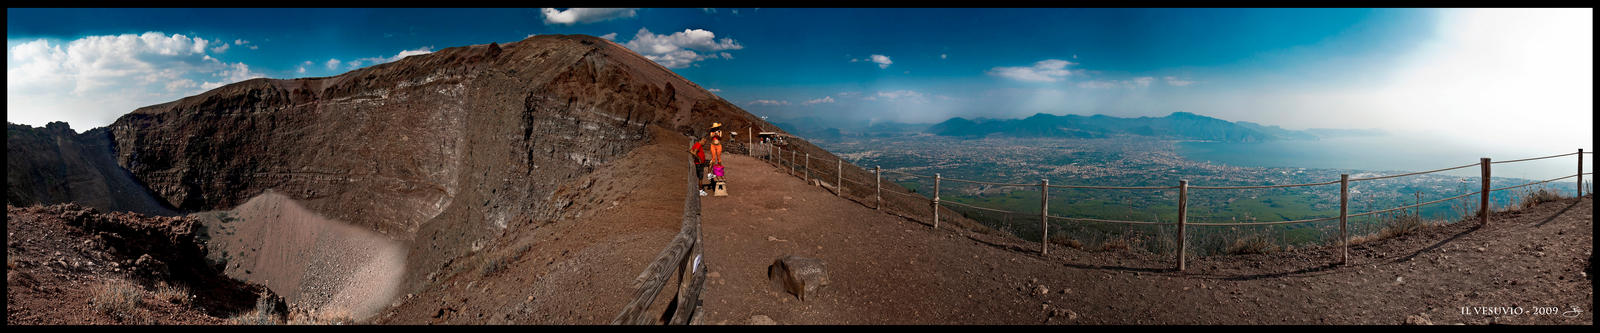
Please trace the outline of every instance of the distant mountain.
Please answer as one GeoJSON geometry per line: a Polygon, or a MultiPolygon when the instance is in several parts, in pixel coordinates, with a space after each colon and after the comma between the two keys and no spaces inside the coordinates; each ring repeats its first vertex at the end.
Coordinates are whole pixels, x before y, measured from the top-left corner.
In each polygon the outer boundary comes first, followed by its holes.
{"type": "MultiPolygon", "coordinates": [[[[978,137],[988,136],[1094,138],[1129,135],[1176,139],[1203,140],[1230,142],[1260,142],[1282,140],[1315,140],[1322,136],[1306,131],[1298,131],[1243,121],[1233,122],[1187,112],[1176,112],[1164,117],[1150,117],[1126,118],[1101,115],[1085,116],[1077,115],[1053,115],[1041,113],[1022,119],[994,119],[980,118],[973,120],[957,117],[927,128],[928,133],[945,136],[978,137]]],[[[1356,135],[1371,130],[1326,130],[1322,133],[1350,135],[1356,135]]]]}
{"type": "Polygon", "coordinates": [[[874,122],[867,121],[831,120],[814,117],[801,117],[799,118],[775,119],[772,124],[789,133],[810,139],[821,139],[828,140],[849,137],[878,137],[912,135],[923,133],[931,124],[905,123],[880,121],[874,122]]]}

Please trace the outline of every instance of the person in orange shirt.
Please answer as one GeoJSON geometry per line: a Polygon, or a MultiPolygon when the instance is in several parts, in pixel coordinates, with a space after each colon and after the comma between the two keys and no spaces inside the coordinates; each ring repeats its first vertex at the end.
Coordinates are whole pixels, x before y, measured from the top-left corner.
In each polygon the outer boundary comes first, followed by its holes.
{"type": "Polygon", "coordinates": [[[722,143],[723,137],[721,129],[722,125],[719,123],[714,122],[709,130],[710,142],[710,149],[711,153],[710,164],[714,166],[722,164],[721,156],[723,151],[722,143]]]}

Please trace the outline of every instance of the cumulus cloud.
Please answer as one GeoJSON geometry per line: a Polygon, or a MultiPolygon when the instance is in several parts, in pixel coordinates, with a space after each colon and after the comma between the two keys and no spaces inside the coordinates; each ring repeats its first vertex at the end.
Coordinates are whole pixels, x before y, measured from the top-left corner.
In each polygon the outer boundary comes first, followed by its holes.
{"type": "MultiPolygon", "coordinates": [[[[373,57],[361,58],[347,62],[347,67],[353,69],[396,61],[411,56],[432,53],[431,46],[410,50],[403,50],[393,56],[387,57],[373,57]]],[[[330,62],[330,68],[338,64],[330,62]]]]}
{"type": "Polygon", "coordinates": [[[309,61],[305,61],[298,66],[296,70],[297,74],[302,74],[306,73],[307,69],[308,66],[312,66],[314,62],[307,60],[309,61]]]}
{"type": "Polygon", "coordinates": [[[779,105],[787,105],[790,103],[785,100],[771,100],[759,99],[747,103],[747,105],[770,105],[774,106],[779,105]]]}
{"type": "Polygon", "coordinates": [[[1174,76],[1164,76],[1164,81],[1168,84],[1172,86],[1177,86],[1181,87],[1190,85],[1196,82],[1191,80],[1186,80],[1180,79],[1174,76]]]}
{"type": "Polygon", "coordinates": [[[872,54],[870,57],[870,61],[879,65],[879,67],[885,69],[890,66],[893,62],[888,56],[876,54],[872,54]]]}
{"type": "Polygon", "coordinates": [[[805,105],[810,105],[826,103],[835,103],[835,100],[830,96],[826,96],[822,98],[809,100],[801,103],[805,105]]]}
{"type": "Polygon", "coordinates": [[[1078,64],[1072,62],[1056,59],[1047,59],[1036,62],[1033,66],[1027,67],[995,67],[986,72],[990,75],[1001,77],[1014,80],[1032,82],[1056,82],[1074,73],[1064,67],[1078,64]]]}
{"type": "Polygon", "coordinates": [[[610,33],[599,36],[601,38],[608,40],[613,40],[613,42],[618,34],[614,32],[610,33]]]}
{"type": "Polygon", "coordinates": [[[333,70],[338,68],[338,67],[341,63],[341,61],[335,58],[332,58],[325,62],[326,69],[333,70]]]}
{"type": "Polygon", "coordinates": [[[709,88],[708,91],[713,92],[720,92],[723,90],[716,88],[709,88]]]}
{"type": "Polygon", "coordinates": [[[731,38],[716,39],[715,34],[710,31],[699,29],[689,29],[667,35],[660,35],[652,33],[646,28],[641,28],[632,39],[622,45],[668,68],[684,68],[700,60],[716,58],[731,58],[731,54],[718,51],[733,50],[738,50],[744,47],[731,38]]]}
{"type": "Polygon", "coordinates": [[[940,59],[947,59],[948,55],[946,54],[940,54],[940,59]]]}
{"type": "Polygon", "coordinates": [[[230,47],[230,44],[224,43],[220,44],[222,45],[212,48],[211,47],[211,52],[214,53],[223,53],[227,51],[230,47]]]}
{"type": "Polygon", "coordinates": [[[67,121],[80,130],[107,125],[117,117],[139,107],[166,102],[198,93],[205,89],[261,76],[242,63],[227,63],[206,54],[215,44],[203,38],[157,32],[138,34],[88,36],[65,42],[40,39],[15,44],[7,49],[7,95],[8,121],[41,126],[48,121],[67,121]]]}
{"type": "Polygon", "coordinates": [[[549,25],[557,24],[566,25],[570,25],[582,23],[591,23],[620,18],[628,18],[635,17],[637,8],[570,8],[566,10],[558,10],[554,8],[542,8],[541,12],[544,20],[544,24],[549,25]]]}

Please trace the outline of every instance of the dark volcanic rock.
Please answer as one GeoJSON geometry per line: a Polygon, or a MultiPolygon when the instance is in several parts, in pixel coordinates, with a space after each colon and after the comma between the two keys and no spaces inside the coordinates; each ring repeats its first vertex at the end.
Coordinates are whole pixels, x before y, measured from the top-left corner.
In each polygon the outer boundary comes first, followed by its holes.
{"type": "Polygon", "coordinates": [[[809,295],[813,295],[821,288],[829,284],[828,276],[825,263],[820,259],[788,255],[776,260],[768,267],[768,278],[787,292],[795,295],[802,300],[806,300],[809,295]]]}
{"type": "Polygon", "coordinates": [[[7,144],[7,203],[12,205],[49,204],[73,202],[107,211],[129,211],[155,215],[174,215],[174,211],[165,206],[129,173],[117,165],[109,132],[101,127],[78,134],[64,122],[53,122],[41,128],[8,123],[7,144]]]}

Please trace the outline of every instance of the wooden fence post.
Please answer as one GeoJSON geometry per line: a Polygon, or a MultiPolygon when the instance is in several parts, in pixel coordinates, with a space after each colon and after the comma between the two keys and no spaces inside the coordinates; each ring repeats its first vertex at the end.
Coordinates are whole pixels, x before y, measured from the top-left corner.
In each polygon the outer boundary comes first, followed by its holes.
{"type": "Polygon", "coordinates": [[[1486,158],[1481,158],[1482,190],[1480,205],[1480,225],[1486,225],[1488,221],[1490,205],[1489,197],[1490,193],[1491,162],[1490,158],[1484,157],[1486,158]]]}
{"type": "Polygon", "coordinates": [[[936,173],[934,187],[934,191],[932,200],[933,216],[934,228],[937,229],[939,225],[939,220],[940,184],[942,178],[940,174],[936,173]]]}
{"type": "Polygon", "coordinates": [[[1042,179],[1041,182],[1041,255],[1048,255],[1048,179],[1042,179]]]}
{"type": "Polygon", "coordinates": [[[1347,226],[1348,186],[1349,174],[1341,174],[1340,185],[1340,212],[1339,223],[1341,239],[1341,264],[1348,264],[1348,239],[1347,226]]]}
{"type": "Polygon", "coordinates": [[[1178,217],[1178,240],[1179,246],[1178,257],[1178,271],[1183,272],[1186,268],[1186,250],[1187,244],[1185,236],[1187,208],[1187,194],[1188,184],[1186,180],[1180,180],[1179,190],[1178,217]]]}
{"type": "Polygon", "coordinates": [[[791,157],[789,160],[790,174],[791,176],[795,175],[796,166],[793,162],[794,159],[796,159],[796,153],[792,148],[791,150],[791,157]]]}
{"type": "Polygon", "coordinates": [[[836,161],[837,168],[836,177],[836,196],[842,196],[843,187],[842,174],[842,158],[836,161]]]}
{"type": "Polygon", "coordinates": [[[881,210],[881,170],[881,166],[875,166],[875,172],[874,170],[875,180],[875,199],[876,201],[875,210],[881,210]]]}

